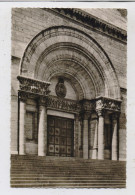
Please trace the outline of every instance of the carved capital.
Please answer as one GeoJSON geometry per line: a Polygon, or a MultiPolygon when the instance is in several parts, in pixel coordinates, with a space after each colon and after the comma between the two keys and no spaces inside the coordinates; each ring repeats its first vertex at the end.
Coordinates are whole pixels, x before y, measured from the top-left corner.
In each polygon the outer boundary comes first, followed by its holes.
{"type": "Polygon", "coordinates": [[[82,111],[81,116],[83,120],[88,120],[90,118],[91,114],[91,112],[83,112],[82,111]]]}
{"type": "Polygon", "coordinates": [[[96,110],[102,110],[102,109],[111,111],[112,112],[120,112],[120,109],[121,101],[116,100],[114,99],[103,97],[99,97],[98,99],[97,97],[96,104],[96,110]]]}
{"type": "Polygon", "coordinates": [[[19,100],[22,102],[26,102],[28,98],[28,94],[24,92],[19,91],[18,94],[19,100]]]}
{"type": "Polygon", "coordinates": [[[91,100],[84,99],[80,101],[81,109],[83,112],[93,112],[91,111],[95,110],[96,105],[95,107],[95,99],[94,101],[92,100],[91,100]]]}
{"type": "Polygon", "coordinates": [[[106,112],[102,109],[98,109],[100,110],[96,110],[97,113],[100,118],[101,116],[104,117],[105,113],[106,112]]]}
{"type": "Polygon", "coordinates": [[[98,99],[96,102],[96,110],[102,110],[104,108],[103,99],[98,99]]]}
{"type": "Polygon", "coordinates": [[[29,93],[34,94],[46,96],[50,93],[49,88],[50,83],[41,81],[35,79],[29,78],[22,76],[18,76],[17,79],[19,80],[20,84],[20,91],[24,91],[29,93]]]}
{"type": "Polygon", "coordinates": [[[38,104],[41,105],[46,106],[47,101],[46,97],[41,96],[41,97],[38,98],[38,104]]]}

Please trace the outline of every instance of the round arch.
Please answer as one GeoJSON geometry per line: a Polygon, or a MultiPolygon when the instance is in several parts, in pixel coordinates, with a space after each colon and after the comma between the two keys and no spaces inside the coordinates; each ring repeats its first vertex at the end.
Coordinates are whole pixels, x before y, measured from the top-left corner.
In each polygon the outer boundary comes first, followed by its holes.
{"type": "Polygon", "coordinates": [[[60,74],[71,75],[71,78],[75,77],[78,82],[79,90],[84,92],[83,98],[90,99],[95,98],[98,96],[103,96],[120,100],[120,89],[117,77],[113,66],[108,56],[104,50],[92,37],[81,31],[77,29],[65,26],[55,26],[42,31],[34,37],[28,45],[24,53],[21,63],[20,74],[31,78],[35,78],[40,80],[49,81],[54,75],[60,74]],[[91,91],[93,91],[93,95],[91,95],[91,91]]]}

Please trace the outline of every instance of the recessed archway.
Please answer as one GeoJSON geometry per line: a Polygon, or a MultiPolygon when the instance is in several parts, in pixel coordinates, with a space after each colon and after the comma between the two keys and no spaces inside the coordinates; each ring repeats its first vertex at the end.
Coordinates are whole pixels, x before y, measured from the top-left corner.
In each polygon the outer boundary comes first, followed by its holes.
{"type": "Polygon", "coordinates": [[[118,81],[112,63],[103,49],[94,39],[85,33],[73,28],[64,26],[57,26],[45,30],[41,32],[30,42],[25,51],[21,63],[20,74],[32,78],[37,78],[41,80],[49,81],[50,78],[56,74],[64,74],[65,69],[65,74],[70,75],[78,80],[78,86],[79,84],[84,92],[83,98],[91,99],[98,96],[103,96],[116,99],[120,99],[120,91],[118,81]],[[90,88],[92,92],[93,90],[93,95],[90,94],[90,88]]]}

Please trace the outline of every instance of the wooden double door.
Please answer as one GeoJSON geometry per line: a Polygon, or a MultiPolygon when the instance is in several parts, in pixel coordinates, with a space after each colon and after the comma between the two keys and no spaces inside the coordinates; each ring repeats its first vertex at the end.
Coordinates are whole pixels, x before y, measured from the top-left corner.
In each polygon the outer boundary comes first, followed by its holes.
{"type": "Polygon", "coordinates": [[[47,155],[52,156],[56,156],[71,157],[73,156],[74,144],[74,121],[75,120],[71,119],[60,117],[48,115],[47,124],[47,145],[48,147],[47,151],[47,155]]]}

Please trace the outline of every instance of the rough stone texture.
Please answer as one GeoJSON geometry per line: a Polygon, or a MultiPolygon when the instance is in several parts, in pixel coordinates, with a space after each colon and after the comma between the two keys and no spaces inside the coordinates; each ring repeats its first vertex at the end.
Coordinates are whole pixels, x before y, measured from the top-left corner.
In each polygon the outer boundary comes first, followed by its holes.
{"type": "MultiPolygon", "coordinates": [[[[20,61],[27,46],[30,41],[39,33],[43,30],[50,27],[54,26],[63,25],[73,27],[81,30],[89,35],[95,39],[101,46],[105,51],[109,57],[115,69],[118,79],[120,87],[124,89],[126,88],[126,49],[126,44],[122,42],[109,37],[96,31],[94,31],[81,25],[79,25],[75,22],[59,16],[52,13],[52,12],[34,8],[34,9],[29,8],[25,9],[19,8],[13,8],[12,11],[12,55],[11,82],[12,86],[11,93],[12,96],[11,101],[11,113],[12,111],[11,118],[11,152],[16,154],[17,150],[17,119],[18,111],[17,104],[18,106],[17,99],[18,82],[15,76],[19,75],[19,69],[20,61]]],[[[126,157],[126,114],[125,116],[126,110],[126,92],[122,92],[122,100],[120,120],[119,131],[119,159],[124,160],[126,157]]],[[[120,13],[116,12],[116,10],[112,11],[104,10],[104,12],[102,9],[97,11],[95,10],[89,10],[89,14],[90,13],[98,17],[102,15],[102,19],[107,21],[111,23],[124,29],[126,28],[125,19],[120,17],[120,13]],[[114,17],[115,14],[115,19],[114,17]]],[[[29,106],[28,109],[35,109],[35,106],[29,106]]],[[[74,97],[73,93],[69,89],[69,93],[71,92],[74,97]]],[[[27,105],[26,108],[27,109],[27,105]]]]}

